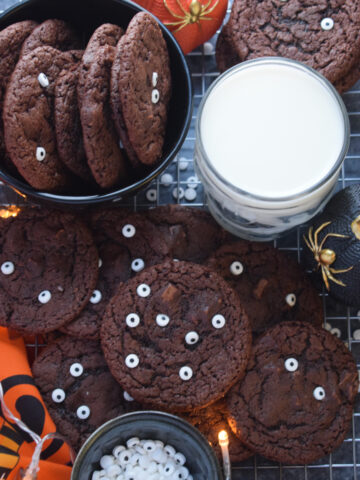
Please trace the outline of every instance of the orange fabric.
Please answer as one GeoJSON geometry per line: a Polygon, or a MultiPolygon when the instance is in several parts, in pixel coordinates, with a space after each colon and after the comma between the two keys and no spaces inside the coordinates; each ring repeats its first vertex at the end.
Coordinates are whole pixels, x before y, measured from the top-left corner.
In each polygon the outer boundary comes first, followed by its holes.
{"type": "MultiPolygon", "coordinates": [[[[6,328],[0,327],[0,379],[3,388],[5,403],[12,413],[19,418],[32,430],[42,437],[48,433],[56,431],[56,427],[50,417],[33,380],[26,353],[24,342],[21,337],[12,338],[6,328]]],[[[31,438],[14,424],[5,419],[0,408],[0,479],[16,480],[21,468],[25,469],[29,464],[36,445],[31,438]]],[[[59,440],[49,440],[44,446],[38,474],[38,480],[69,480],[71,473],[71,468],[67,465],[70,461],[70,455],[68,446],[59,440]]]]}

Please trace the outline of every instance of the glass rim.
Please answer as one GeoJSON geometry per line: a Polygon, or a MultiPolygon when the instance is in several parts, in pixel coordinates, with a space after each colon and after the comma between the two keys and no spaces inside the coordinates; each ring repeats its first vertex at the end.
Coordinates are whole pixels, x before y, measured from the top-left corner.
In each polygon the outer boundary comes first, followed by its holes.
{"type": "MultiPolygon", "coordinates": [[[[209,170],[212,176],[220,181],[226,189],[253,200],[268,202],[278,203],[300,199],[305,195],[309,194],[317,190],[326,184],[333,176],[337,174],[344,160],[350,144],[350,125],[347,111],[344,103],[340,95],[332,84],[321,74],[312,68],[298,61],[283,57],[270,56],[268,57],[261,57],[254,59],[245,61],[234,66],[224,72],[213,82],[205,93],[199,106],[195,124],[196,146],[199,150],[205,167],[209,170]],[[255,194],[242,189],[232,184],[221,175],[211,162],[205,150],[202,139],[200,126],[204,107],[208,98],[216,87],[228,78],[240,71],[251,67],[256,64],[271,65],[286,65],[309,74],[323,85],[334,99],[340,110],[343,121],[344,129],[344,139],[343,144],[336,161],[326,175],[315,184],[302,191],[289,196],[276,197],[264,196],[255,194]]],[[[198,158],[194,158],[201,172],[203,167],[199,165],[198,158]]]]}

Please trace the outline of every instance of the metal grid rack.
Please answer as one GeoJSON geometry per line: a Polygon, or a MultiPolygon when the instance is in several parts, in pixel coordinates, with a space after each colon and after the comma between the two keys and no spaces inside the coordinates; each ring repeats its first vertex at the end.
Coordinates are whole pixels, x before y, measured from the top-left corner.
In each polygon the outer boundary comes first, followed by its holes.
{"type": "MultiPolygon", "coordinates": [[[[172,181],[163,181],[162,174],[145,191],[140,193],[135,197],[119,203],[137,210],[170,203],[177,203],[198,207],[205,205],[206,200],[202,186],[195,175],[193,165],[193,153],[195,137],[195,120],[199,104],[206,90],[218,75],[215,59],[216,36],[186,57],[191,73],[194,91],[194,107],[191,124],[187,137],[177,157],[165,171],[172,176],[172,181]],[[188,188],[192,195],[196,192],[196,198],[190,200],[188,188]]],[[[288,466],[275,463],[258,456],[233,466],[233,480],[360,480],[360,396],[358,394],[353,416],[351,428],[343,444],[333,453],[311,465],[288,466]]],[[[351,127],[351,144],[336,188],[339,190],[351,184],[360,182],[360,80],[351,90],[342,96],[348,111],[351,127]]],[[[360,311],[337,304],[323,292],[322,296],[325,312],[324,325],[335,330],[353,353],[360,373],[360,340],[353,339],[353,332],[360,328],[360,311]]],[[[274,242],[276,247],[287,252],[301,262],[302,252],[301,241],[302,235],[306,232],[307,226],[303,225],[294,232],[284,236],[274,242]]],[[[0,183],[0,206],[24,205],[24,200],[10,189],[0,183]]],[[[0,12],[14,4],[18,0],[0,0],[0,12]]],[[[39,345],[36,341],[28,345],[36,357],[39,345]]]]}

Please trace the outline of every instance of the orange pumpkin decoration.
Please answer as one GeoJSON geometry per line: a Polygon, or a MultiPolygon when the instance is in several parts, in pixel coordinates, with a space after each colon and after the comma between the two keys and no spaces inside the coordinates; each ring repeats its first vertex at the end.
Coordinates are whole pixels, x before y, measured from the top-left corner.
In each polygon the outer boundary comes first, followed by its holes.
{"type": "Polygon", "coordinates": [[[136,0],[137,3],[155,15],[174,35],[181,47],[185,55],[212,37],[220,27],[224,18],[228,4],[228,0],[136,0]]]}

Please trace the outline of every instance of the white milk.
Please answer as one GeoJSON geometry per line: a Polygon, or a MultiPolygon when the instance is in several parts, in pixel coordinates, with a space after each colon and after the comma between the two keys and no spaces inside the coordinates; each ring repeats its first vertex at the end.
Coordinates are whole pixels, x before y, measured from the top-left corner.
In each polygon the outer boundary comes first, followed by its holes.
{"type": "Polygon", "coordinates": [[[282,232],[307,221],[320,211],[329,199],[336,182],[349,145],[349,122],[345,107],[339,95],[321,75],[298,62],[282,58],[270,57],[242,63],[220,76],[207,92],[200,106],[196,123],[195,164],[197,172],[204,185],[210,211],[223,227],[244,238],[260,240],[269,240],[275,238],[282,232]]]}
{"type": "Polygon", "coordinates": [[[260,65],[255,68],[248,68],[230,76],[215,88],[207,100],[202,113],[201,132],[203,146],[210,162],[219,174],[228,182],[251,194],[271,199],[290,196],[303,192],[320,182],[336,163],[344,142],[344,124],[342,112],[336,99],[318,79],[287,65],[260,65]]]}

